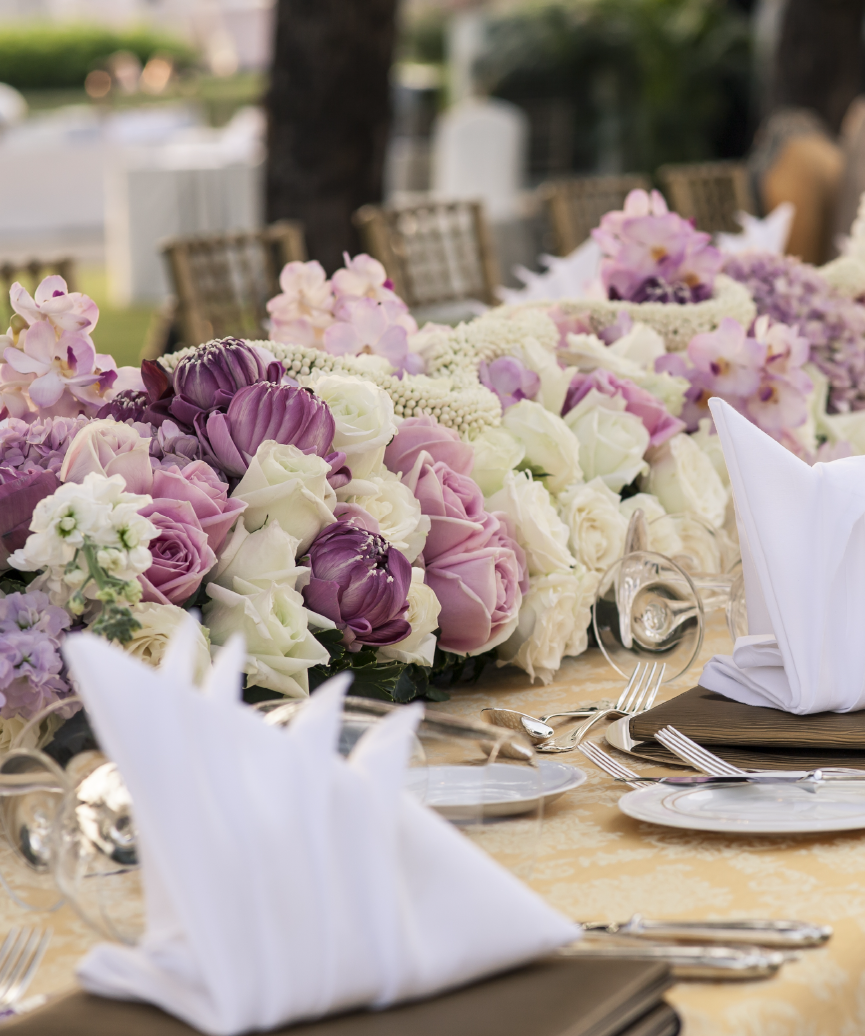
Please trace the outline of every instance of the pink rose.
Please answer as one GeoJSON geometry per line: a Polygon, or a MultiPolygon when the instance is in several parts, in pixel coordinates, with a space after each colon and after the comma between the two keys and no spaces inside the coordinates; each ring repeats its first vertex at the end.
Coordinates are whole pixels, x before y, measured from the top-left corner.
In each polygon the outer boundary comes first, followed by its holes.
{"type": "Polygon", "coordinates": [[[469,477],[451,470],[445,462],[435,462],[429,453],[421,450],[410,472],[402,478],[403,483],[409,487],[419,503],[423,514],[430,517],[431,525],[423,550],[424,561],[428,563],[441,554],[459,547],[468,549],[486,542],[490,534],[490,517],[484,509],[484,498],[478,485],[469,477]]]}
{"type": "Polygon", "coordinates": [[[438,423],[435,417],[425,416],[406,418],[385,451],[384,463],[389,470],[398,474],[405,475],[413,468],[420,453],[424,451],[430,454],[434,462],[442,462],[455,472],[469,476],[474,463],[474,453],[470,445],[462,442],[456,432],[438,423]]]}
{"type": "Polygon", "coordinates": [[[216,555],[209,545],[207,534],[203,531],[192,504],[187,500],[178,500],[162,497],[153,500],[138,512],[151,520],[159,530],[159,536],[148,544],[153,560],[149,569],[139,578],[143,588],[143,601],[181,605],[196,592],[204,577],[216,562],[216,555]]]}
{"type": "Polygon", "coordinates": [[[621,395],[625,401],[627,411],[639,417],[650,435],[650,446],[657,446],[685,429],[685,422],[671,415],[658,398],[628,379],[622,379],[606,370],[597,369],[588,374],[576,374],[571,381],[562,410],[562,417],[576,406],[593,388],[602,394],[611,397],[621,395]]]}
{"type": "Polygon", "coordinates": [[[235,521],[247,506],[245,501],[228,498],[228,485],[220,480],[211,466],[199,459],[181,469],[175,465],[154,470],[151,492],[152,497],[187,501],[191,504],[201,528],[205,532],[210,548],[218,553],[235,521]]]}
{"type": "Polygon", "coordinates": [[[460,654],[477,654],[493,648],[508,638],[516,627],[522,598],[520,565],[514,550],[506,547],[498,534],[499,522],[489,514],[492,531],[485,546],[466,551],[458,548],[439,556],[425,568],[425,581],[432,589],[441,605],[439,647],[460,654]]]}
{"type": "Polygon", "coordinates": [[[60,479],[65,482],[81,483],[87,474],[94,472],[108,476],[119,474],[126,480],[126,491],[139,494],[150,494],[153,474],[149,454],[151,438],[141,435],[132,425],[110,419],[97,419],[89,422],[76,434],[67,451],[60,470],[60,479]]]}

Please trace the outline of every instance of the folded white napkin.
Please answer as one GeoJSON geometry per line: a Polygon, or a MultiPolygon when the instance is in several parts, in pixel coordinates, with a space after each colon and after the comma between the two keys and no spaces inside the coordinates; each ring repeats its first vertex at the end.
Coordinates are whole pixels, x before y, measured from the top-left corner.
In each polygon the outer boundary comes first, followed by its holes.
{"type": "Polygon", "coordinates": [[[504,303],[512,304],[533,301],[542,301],[566,298],[578,299],[597,296],[595,285],[598,280],[602,254],[600,248],[593,239],[589,238],[565,258],[542,254],[538,259],[539,264],[545,267],[545,272],[536,273],[521,265],[514,266],[513,271],[515,278],[522,282],[524,287],[518,289],[499,287],[497,293],[504,303]]]}
{"type": "Polygon", "coordinates": [[[192,687],[192,642],[187,627],[174,638],[166,664],[157,672],[92,634],[68,637],[64,651],[102,745],[118,766],[133,798],[146,898],[146,933],[136,948],[99,944],[79,965],[78,976],[85,988],[99,995],[152,1002],[208,1034],[231,1034],[266,1029],[363,1005],[379,1007],[443,990],[529,960],[576,938],[575,926],[433,812],[402,790],[413,733],[423,710],[409,706],[372,727],[346,761],[336,751],[342,704],[348,680],[340,676],[317,691],[288,729],[271,727],[239,700],[243,647],[239,641],[224,648],[203,694],[192,687]]]}
{"type": "Polygon", "coordinates": [[[716,397],[709,404],[720,439],[733,490],[741,548],[750,636],[737,639],[732,656],[716,656],[704,667],[700,685],[743,703],[767,706],[798,714],[865,709],[865,652],[862,647],[865,628],[865,455],[809,466],[716,397]]]}
{"type": "Polygon", "coordinates": [[[762,219],[745,212],[739,212],[735,217],[744,230],[739,234],[720,232],[716,235],[716,244],[721,251],[727,254],[740,254],[752,251],[769,252],[776,255],[783,255],[789,236],[795,214],[795,206],[788,202],[781,202],[769,215],[762,219]]]}

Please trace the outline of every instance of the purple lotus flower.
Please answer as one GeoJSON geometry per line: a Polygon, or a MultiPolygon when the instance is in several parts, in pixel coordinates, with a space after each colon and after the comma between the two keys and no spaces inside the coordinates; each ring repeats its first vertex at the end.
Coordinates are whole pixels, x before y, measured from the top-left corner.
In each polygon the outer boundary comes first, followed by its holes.
{"type": "Polygon", "coordinates": [[[0,468],[11,469],[20,474],[37,473],[44,470],[59,473],[66,451],[77,433],[88,421],[87,416],[73,417],[47,417],[28,422],[15,418],[8,418],[0,424],[0,468]]]}
{"type": "MultiPolygon", "coordinates": [[[[206,416],[201,410],[195,418],[194,427],[205,453],[205,458],[233,477],[242,477],[257,449],[266,440],[273,440],[283,445],[294,445],[304,453],[317,455],[329,460],[335,427],[334,419],[326,403],[307,389],[264,382],[239,389],[231,400],[226,413],[215,411],[206,416]]],[[[330,461],[342,467],[346,459],[343,453],[330,461]]]]}
{"type": "Polygon", "coordinates": [[[680,303],[699,302],[711,297],[715,278],[723,263],[723,256],[712,246],[710,235],[697,231],[691,222],[668,210],[663,197],[656,191],[635,190],[628,195],[623,210],[607,213],[592,234],[606,255],[601,264],[601,279],[609,298],[638,302],[650,301],[680,303]]]}
{"type": "Polygon", "coordinates": [[[576,374],[571,381],[562,410],[562,417],[572,409],[593,389],[609,397],[621,396],[625,402],[625,409],[640,418],[650,435],[650,445],[657,446],[686,428],[685,422],[670,414],[660,399],[628,379],[620,378],[605,370],[597,369],[589,374],[576,374]]]}
{"type": "Polygon", "coordinates": [[[64,609],[50,604],[47,594],[40,592],[12,593],[0,601],[0,697],[2,704],[0,714],[7,719],[18,714],[28,719],[47,705],[70,694],[71,690],[62,673],[63,665],[59,648],[62,631],[70,626],[72,620],[64,609]]]}
{"type": "Polygon", "coordinates": [[[370,532],[354,518],[340,520],[326,527],[314,540],[309,551],[311,578],[302,591],[307,607],[333,621],[343,632],[343,643],[352,651],[365,645],[379,647],[399,642],[409,635],[411,627],[406,618],[408,590],[411,582],[411,567],[406,557],[379,535],[370,532]]]}
{"type": "Polygon", "coordinates": [[[110,402],[104,405],[97,413],[97,418],[112,418],[117,421],[124,422],[128,421],[141,422],[145,420],[145,414],[150,404],[147,393],[134,390],[122,390],[115,395],[110,402]]]}
{"type": "Polygon", "coordinates": [[[279,382],[283,374],[282,365],[276,362],[266,365],[256,350],[240,340],[226,338],[209,344],[180,360],[174,372],[174,396],[169,409],[174,418],[188,425],[193,425],[198,414],[227,408],[238,390],[265,381],[279,382]]]}
{"type": "Polygon", "coordinates": [[[481,384],[497,395],[504,410],[523,399],[533,399],[540,388],[540,379],[537,373],[530,370],[516,357],[505,355],[497,358],[490,363],[481,362],[478,373],[481,384]]]}

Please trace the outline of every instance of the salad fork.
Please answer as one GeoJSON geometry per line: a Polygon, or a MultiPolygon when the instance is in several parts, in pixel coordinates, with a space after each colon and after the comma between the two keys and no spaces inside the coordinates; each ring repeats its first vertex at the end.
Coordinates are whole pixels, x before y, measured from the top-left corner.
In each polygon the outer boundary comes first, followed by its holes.
{"type": "Polygon", "coordinates": [[[599,768],[617,780],[624,780],[632,787],[636,788],[652,786],[653,782],[643,779],[636,773],[620,763],[592,742],[585,741],[578,745],[578,750],[599,768]]]}
{"type": "Polygon", "coordinates": [[[685,762],[711,776],[720,777],[747,777],[746,771],[726,762],[697,743],[673,727],[668,725],[655,733],[655,739],[685,762]]]}
{"type": "Polygon", "coordinates": [[[0,1009],[10,1008],[24,993],[29,986],[42,959],[52,936],[52,929],[42,929],[34,927],[13,927],[0,947],[0,1009]]]}

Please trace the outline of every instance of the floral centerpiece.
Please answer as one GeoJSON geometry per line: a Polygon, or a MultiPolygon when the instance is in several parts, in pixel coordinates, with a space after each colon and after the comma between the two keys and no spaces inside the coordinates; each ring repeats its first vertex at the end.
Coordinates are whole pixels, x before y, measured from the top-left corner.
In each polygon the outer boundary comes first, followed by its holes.
{"type": "MultiPolygon", "coordinates": [[[[725,316],[675,349],[642,315],[651,306],[678,315],[705,304],[719,262],[702,234],[695,236],[655,200],[631,198],[624,212],[606,216],[599,231],[608,253],[601,275],[608,293],[632,299],[595,333],[591,323],[556,306],[500,307],[467,324],[418,328],[375,260],[358,255],[329,279],[317,263],[290,263],[281,274],[281,293],[270,302],[271,340],[213,342],[120,371],[91,345],[98,312],[92,302],[50,277],[32,299],[16,284],[0,376],[0,745],[7,743],[39,708],[72,695],[60,647],[72,629],[91,629],[155,666],[161,664],[171,632],[189,611],[198,617],[198,677],[233,634],[244,636],[247,698],[306,695],[334,670],[352,669],[355,692],[401,701],[446,694],[446,687],[490,664],[521,666],[532,678],[550,681],[565,657],[585,651],[595,588],[602,573],[622,555],[629,518],[638,507],[650,518],[687,511],[732,534],[729,482],[706,404],[716,394],[808,461],[855,452],[858,440],[830,422],[864,415],[826,412],[829,389],[808,321],[781,302],[787,280],[757,288],[759,261],[735,269],[751,307],[744,321],[725,316]]],[[[851,336],[860,308],[841,320],[851,336]]]]}

